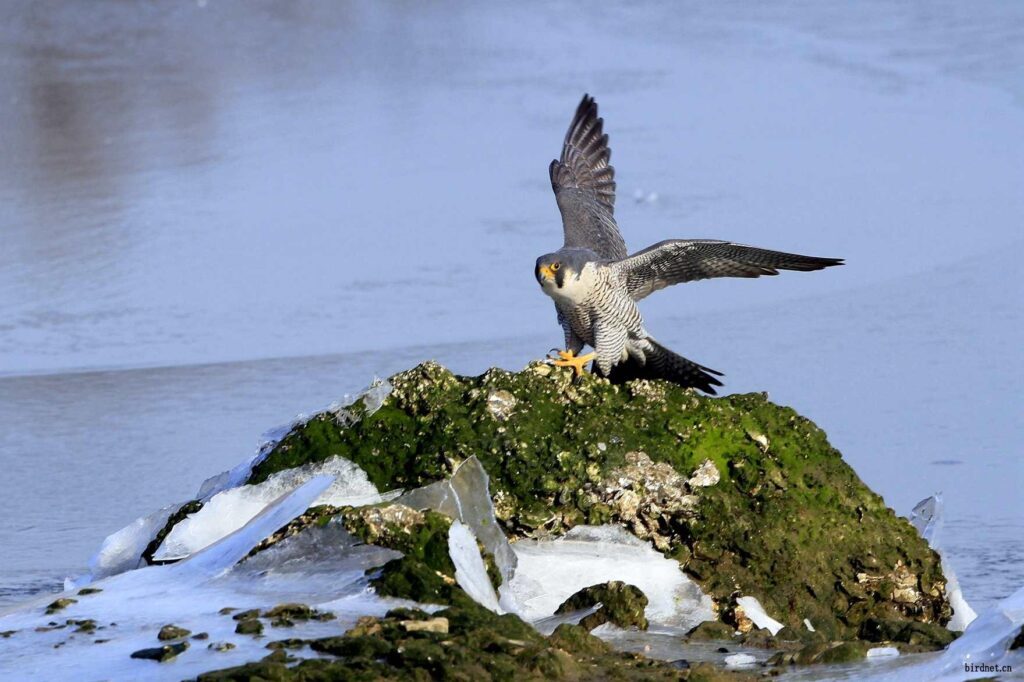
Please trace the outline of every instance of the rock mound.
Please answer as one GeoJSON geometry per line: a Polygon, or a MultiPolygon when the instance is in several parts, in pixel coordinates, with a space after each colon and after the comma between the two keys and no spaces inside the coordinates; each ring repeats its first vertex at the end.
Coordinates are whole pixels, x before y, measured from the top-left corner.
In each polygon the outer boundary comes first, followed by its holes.
{"type": "Polygon", "coordinates": [[[738,628],[745,624],[735,599],[747,595],[756,597],[770,616],[790,628],[803,629],[805,619],[829,639],[855,639],[868,622],[946,624],[951,614],[938,557],[905,519],[899,517],[855,475],[818,427],[789,408],[775,405],[763,393],[710,398],[665,382],[636,381],[618,386],[588,374],[575,380],[569,371],[535,363],[517,374],[494,369],[478,377],[461,377],[432,362],[396,375],[366,398],[345,408],[326,411],[293,428],[253,466],[248,483],[260,483],[277,472],[340,456],[358,464],[380,491],[417,488],[449,477],[460,463],[475,455],[488,473],[495,514],[510,539],[557,536],[578,525],[620,524],[674,560],[717,602],[722,619],[738,628]]]}

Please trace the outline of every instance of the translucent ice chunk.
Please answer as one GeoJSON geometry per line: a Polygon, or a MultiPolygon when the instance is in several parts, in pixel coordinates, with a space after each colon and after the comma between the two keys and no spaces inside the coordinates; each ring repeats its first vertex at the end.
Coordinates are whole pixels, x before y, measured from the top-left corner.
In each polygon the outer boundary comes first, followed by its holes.
{"type": "Polygon", "coordinates": [[[752,655],[744,653],[737,653],[726,656],[724,660],[727,667],[740,667],[752,665],[756,663],[756,658],[752,655]]]}
{"type": "MultiPolygon", "coordinates": [[[[230,470],[209,478],[203,482],[197,495],[198,499],[205,501],[219,492],[242,485],[250,476],[254,466],[263,460],[284,437],[297,426],[308,422],[308,416],[300,415],[292,421],[269,430],[262,435],[260,445],[256,453],[230,470]]],[[[376,379],[370,386],[354,398],[346,397],[341,404],[333,404],[327,408],[343,423],[353,423],[357,418],[350,408],[357,401],[362,401],[364,407],[363,416],[369,416],[376,412],[394,389],[388,380],[376,379]]]]}
{"type": "Polygon", "coordinates": [[[381,408],[384,402],[393,390],[393,386],[385,379],[377,378],[354,400],[346,400],[344,405],[335,404],[330,406],[327,410],[333,413],[340,423],[347,426],[355,423],[361,418],[371,415],[381,408]],[[352,410],[353,405],[360,400],[363,404],[361,410],[352,410]]]}
{"type": "Polygon", "coordinates": [[[952,642],[939,657],[920,664],[902,668],[897,672],[872,678],[879,680],[900,680],[917,679],[958,681],[966,679],[991,678],[994,672],[1011,670],[1015,672],[1024,666],[1024,649],[1010,650],[1011,644],[1024,626],[1024,586],[994,607],[983,612],[971,623],[960,637],[952,642]]]}
{"type": "Polygon", "coordinates": [[[570,612],[548,616],[531,622],[531,625],[542,634],[549,635],[560,625],[566,623],[575,624],[579,624],[582,619],[598,611],[604,605],[599,602],[597,604],[583,609],[578,609],[570,612]]]}
{"type": "Polygon", "coordinates": [[[946,593],[954,615],[947,624],[947,628],[953,631],[962,631],[978,616],[964,597],[952,567],[946,560],[939,541],[943,518],[944,507],[941,492],[919,502],[912,510],[910,520],[932,549],[939,553],[942,571],[947,580],[946,593]]]}
{"type": "Polygon", "coordinates": [[[197,494],[197,498],[203,501],[222,491],[244,484],[251,474],[253,467],[259,462],[263,460],[280,441],[286,435],[296,426],[305,422],[306,418],[300,416],[291,422],[281,425],[262,434],[261,441],[256,453],[230,470],[209,478],[204,481],[197,494]]]}
{"type": "Polygon", "coordinates": [[[755,597],[747,596],[737,598],[737,604],[743,608],[746,615],[754,624],[756,627],[769,630],[773,636],[784,627],[783,624],[770,617],[760,603],[755,597]]]}
{"type": "Polygon", "coordinates": [[[317,475],[292,491],[284,493],[268,504],[237,530],[213,543],[174,567],[175,570],[213,574],[231,567],[245,556],[258,543],[301,514],[332,486],[334,479],[331,475],[317,475]]]}
{"type": "Polygon", "coordinates": [[[182,505],[174,504],[163,508],[145,517],[140,518],[105,539],[96,555],[89,562],[90,575],[83,579],[74,580],[74,585],[81,586],[93,580],[140,567],[142,553],[159,530],[166,524],[168,519],[182,505]]]}
{"type": "Polygon", "coordinates": [[[496,613],[505,612],[499,607],[498,599],[487,573],[486,568],[477,544],[477,539],[470,528],[456,519],[449,530],[449,552],[456,570],[455,577],[460,587],[478,603],[496,613]]]}
{"type": "Polygon", "coordinates": [[[274,473],[265,482],[255,485],[245,485],[223,491],[211,497],[201,509],[175,525],[153,557],[159,560],[170,560],[186,557],[210,545],[241,527],[283,493],[319,475],[330,475],[333,479],[333,483],[313,504],[350,505],[356,506],[381,502],[383,498],[361,468],[339,455],[324,461],[274,473]]]}
{"type": "Polygon", "coordinates": [[[469,527],[487,550],[493,555],[504,582],[510,580],[516,569],[516,557],[498,524],[489,493],[489,479],[478,459],[474,456],[460,463],[449,480],[437,482],[404,494],[395,501],[415,509],[430,508],[460,521],[469,527]]]}
{"type": "Polygon", "coordinates": [[[882,658],[899,656],[899,650],[894,647],[875,647],[870,649],[866,653],[866,658],[882,658]]]}

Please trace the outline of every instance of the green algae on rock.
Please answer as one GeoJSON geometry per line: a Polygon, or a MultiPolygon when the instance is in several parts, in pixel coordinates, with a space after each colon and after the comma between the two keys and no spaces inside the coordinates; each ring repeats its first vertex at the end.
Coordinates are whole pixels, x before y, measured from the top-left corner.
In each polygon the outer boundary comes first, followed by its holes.
{"type": "MultiPolygon", "coordinates": [[[[431,362],[391,377],[392,391],[372,413],[359,402],[340,419],[338,410],[321,413],[292,429],[252,470],[249,483],[258,483],[280,470],[341,455],[362,467],[378,489],[413,488],[449,477],[459,462],[475,455],[488,473],[496,514],[512,537],[537,537],[560,534],[578,524],[619,523],[678,562],[719,604],[727,618],[738,595],[755,595],[772,617],[797,630],[806,618],[829,639],[854,638],[868,618],[945,624],[951,615],[938,558],[911,526],[865,486],[813,423],[759,393],[712,398],[657,380],[614,385],[588,374],[575,381],[570,372],[535,363],[519,374],[493,369],[478,377],[460,377],[431,362]]],[[[419,579],[436,594],[445,588],[420,571],[419,579]]],[[[399,572],[397,564],[388,571],[393,584],[399,572]]],[[[413,590],[408,581],[395,592],[413,590]]]]}
{"type": "Polygon", "coordinates": [[[240,620],[234,631],[238,634],[258,636],[263,633],[264,627],[261,621],[255,618],[246,619],[240,620]]]}
{"type": "Polygon", "coordinates": [[[366,507],[346,510],[342,516],[342,523],[347,530],[364,542],[401,552],[405,557],[420,561],[433,570],[449,575],[454,575],[454,565],[449,554],[448,535],[452,522],[452,518],[431,510],[415,510],[401,504],[392,504],[381,507],[366,507]]]}
{"type": "Polygon", "coordinates": [[[564,614],[594,606],[600,605],[597,611],[586,616],[578,624],[588,631],[606,623],[610,623],[621,628],[637,628],[645,631],[649,625],[645,615],[645,609],[648,603],[648,599],[639,588],[619,581],[611,581],[604,584],[595,585],[582,589],[571,596],[556,609],[555,614],[564,614]]]}
{"type": "Polygon", "coordinates": [[[311,620],[322,621],[332,620],[336,617],[332,612],[320,611],[305,604],[297,603],[284,603],[262,612],[261,617],[271,619],[273,624],[278,623],[287,626],[293,625],[295,621],[307,621],[311,620]]]}
{"type": "Polygon", "coordinates": [[[77,603],[78,599],[63,597],[55,600],[46,606],[45,614],[54,614],[73,604],[77,603]]]}
{"type": "Polygon", "coordinates": [[[687,634],[687,639],[691,641],[702,641],[729,640],[733,639],[735,632],[734,628],[724,623],[717,621],[705,621],[692,628],[687,634]]]}
{"type": "MultiPolygon", "coordinates": [[[[310,648],[326,658],[304,660],[291,667],[273,659],[206,673],[198,677],[199,682],[263,679],[284,681],[321,679],[340,680],[475,679],[539,680],[613,679],[622,680],[664,680],[709,679],[631,654],[613,652],[608,646],[578,626],[562,625],[549,637],[544,637],[514,615],[499,616],[470,600],[431,615],[414,609],[401,609],[390,612],[383,618],[365,617],[345,635],[307,641],[310,648]],[[448,623],[447,630],[409,627],[409,623],[430,623],[441,619],[448,623]]],[[[723,673],[714,679],[735,680],[748,678],[723,673]]]]}
{"type": "Polygon", "coordinates": [[[157,639],[161,641],[166,641],[185,638],[191,634],[191,631],[172,624],[167,624],[162,627],[158,633],[157,639]]]}

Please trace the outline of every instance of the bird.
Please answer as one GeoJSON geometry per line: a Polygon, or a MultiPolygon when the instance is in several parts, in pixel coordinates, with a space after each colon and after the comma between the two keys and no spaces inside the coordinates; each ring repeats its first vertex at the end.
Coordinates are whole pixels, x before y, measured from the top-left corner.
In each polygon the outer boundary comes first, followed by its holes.
{"type": "Polygon", "coordinates": [[[617,383],[638,379],[663,379],[713,395],[723,373],[687,359],[663,346],[647,331],[637,303],[653,293],[670,285],[720,277],[752,278],[778,274],[780,270],[813,271],[844,264],[844,259],[806,256],[713,239],[672,239],[661,241],[630,255],[614,217],[616,184],[608,138],[594,98],[585,94],[580,102],[564,139],[560,158],[550,162],[549,176],[563,223],[564,243],[560,250],[538,257],[534,274],[544,293],[553,299],[558,321],[564,332],[565,350],[553,349],[547,360],[556,366],[571,367],[578,377],[591,362],[591,372],[617,383]],[[593,348],[592,352],[581,354],[585,346],[593,348]]]}

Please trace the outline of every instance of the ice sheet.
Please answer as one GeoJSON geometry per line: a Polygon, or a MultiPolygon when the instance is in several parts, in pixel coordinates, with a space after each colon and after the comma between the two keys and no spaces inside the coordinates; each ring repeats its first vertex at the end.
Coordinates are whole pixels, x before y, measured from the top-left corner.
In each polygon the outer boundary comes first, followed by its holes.
{"type": "Polygon", "coordinates": [[[105,539],[96,555],[91,559],[89,564],[90,574],[71,581],[74,586],[82,586],[93,580],[138,568],[141,562],[141,556],[146,547],[156,534],[166,523],[169,517],[180,508],[181,504],[173,504],[165,507],[145,517],[140,518],[105,539]]]}
{"type": "Polygon", "coordinates": [[[449,533],[449,552],[456,569],[455,577],[460,587],[478,603],[496,613],[505,613],[498,605],[498,598],[488,576],[484,563],[477,544],[477,538],[468,526],[457,520],[452,523],[449,533]]]}
{"type": "Polygon", "coordinates": [[[757,661],[755,657],[749,654],[741,653],[737,653],[726,656],[724,660],[727,667],[742,667],[754,665],[757,661]]]}
{"type": "Polygon", "coordinates": [[[398,555],[394,552],[357,543],[337,523],[288,538],[252,558],[235,565],[257,542],[306,510],[331,484],[331,477],[321,476],[280,497],[242,528],[203,551],[180,563],[128,571],[96,581],[92,586],[103,591],[93,594],[47,595],[0,617],[0,630],[16,630],[0,647],[0,680],[180,680],[208,670],[236,665],[266,656],[266,641],[288,637],[314,637],[341,634],[361,615],[380,615],[401,602],[378,598],[368,590],[363,572],[398,555]],[[339,618],[328,622],[296,622],[295,627],[283,629],[269,627],[260,639],[234,633],[235,620],[217,612],[225,606],[263,609],[287,601],[299,601],[334,612],[339,618]],[[191,646],[174,661],[162,664],[129,658],[132,651],[159,645],[156,635],[160,627],[170,623],[209,635],[209,640],[188,640],[191,646]],[[48,622],[63,624],[69,619],[94,619],[99,627],[94,633],[74,632],[74,625],[49,630],[48,622]],[[45,604],[57,596],[71,597],[78,600],[52,616],[44,613],[45,604]],[[206,644],[230,640],[237,648],[224,652],[209,650],[206,644]]]}
{"type": "Polygon", "coordinates": [[[240,528],[282,493],[319,475],[331,475],[334,480],[333,484],[313,504],[350,505],[358,506],[382,501],[385,497],[380,495],[361,468],[338,455],[325,461],[279,472],[258,485],[244,485],[217,493],[196,513],[190,515],[175,526],[154,555],[159,560],[177,559],[191,555],[240,528]]]}
{"type": "Polygon", "coordinates": [[[501,607],[518,613],[529,621],[537,621],[550,616],[564,600],[582,588],[614,580],[634,584],[650,599],[645,614],[652,624],[688,629],[703,621],[715,619],[711,599],[681,571],[678,562],[666,558],[650,546],[618,526],[578,526],[559,538],[552,540],[520,540],[511,546],[519,562],[513,579],[499,590],[501,607]]]}

